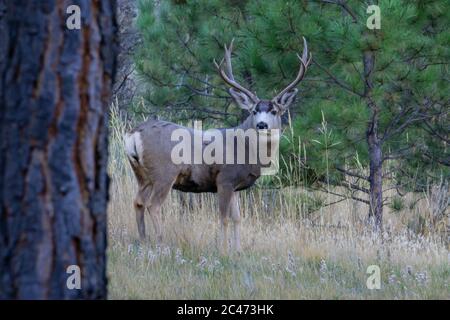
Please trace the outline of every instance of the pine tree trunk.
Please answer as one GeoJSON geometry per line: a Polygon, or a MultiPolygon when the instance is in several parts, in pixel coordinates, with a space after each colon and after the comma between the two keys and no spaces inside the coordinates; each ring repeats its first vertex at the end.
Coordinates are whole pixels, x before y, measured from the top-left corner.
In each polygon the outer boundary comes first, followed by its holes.
{"type": "Polygon", "coordinates": [[[376,229],[380,230],[382,227],[383,205],[383,183],[382,179],[383,175],[382,170],[383,161],[382,150],[382,142],[379,137],[379,107],[373,100],[371,96],[373,87],[372,74],[375,69],[375,56],[373,51],[368,50],[363,53],[363,58],[365,85],[365,89],[364,96],[366,100],[367,106],[370,112],[371,116],[366,133],[366,139],[368,144],[370,173],[369,178],[369,202],[370,206],[368,215],[371,222],[374,222],[376,229]]]}
{"type": "Polygon", "coordinates": [[[369,218],[371,222],[374,222],[377,228],[381,228],[382,226],[383,206],[382,175],[382,151],[380,142],[377,136],[378,117],[375,117],[374,122],[367,132],[367,141],[369,149],[370,170],[369,181],[370,188],[369,189],[369,200],[370,204],[369,213],[369,218]]]}
{"type": "Polygon", "coordinates": [[[0,0],[0,26],[6,28],[2,34],[0,70],[0,242],[0,299],[99,299],[106,298],[106,250],[107,230],[106,211],[108,190],[107,161],[107,139],[108,109],[115,66],[115,1],[33,1],[19,0],[4,2],[0,0]],[[73,4],[80,6],[82,19],[81,30],[66,28],[67,7],[73,4]],[[67,282],[71,274],[66,272],[69,265],[79,266],[81,273],[81,289],[69,289],[67,282]],[[4,4],[5,8],[2,16],[1,8],[4,4]]]}

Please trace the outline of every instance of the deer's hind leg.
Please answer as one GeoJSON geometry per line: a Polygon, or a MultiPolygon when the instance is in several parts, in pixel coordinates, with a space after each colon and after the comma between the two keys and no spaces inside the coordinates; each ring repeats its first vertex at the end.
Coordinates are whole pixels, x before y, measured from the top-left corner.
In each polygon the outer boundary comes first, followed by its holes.
{"type": "Polygon", "coordinates": [[[231,218],[233,222],[233,240],[234,248],[237,253],[241,253],[240,233],[240,229],[241,217],[239,203],[239,196],[238,192],[234,192],[232,196],[231,202],[230,206],[231,218]]]}
{"type": "Polygon", "coordinates": [[[148,204],[149,199],[152,192],[152,186],[148,184],[143,186],[139,186],[138,192],[134,201],[134,205],[136,217],[137,226],[140,239],[143,240],[145,239],[145,218],[144,220],[145,214],[145,210],[148,204]]]}

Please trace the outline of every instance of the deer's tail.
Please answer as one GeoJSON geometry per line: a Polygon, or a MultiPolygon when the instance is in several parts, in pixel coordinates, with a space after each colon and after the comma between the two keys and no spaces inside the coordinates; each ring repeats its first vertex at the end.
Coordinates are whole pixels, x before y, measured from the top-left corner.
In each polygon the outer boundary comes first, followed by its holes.
{"type": "Polygon", "coordinates": [[[125,149],[126,154],[128,158],[132,164],[139,164],[142,158],[142,143],[141,136],[139,132],[134,132],[130,133],[126,133],[124,137],[125,149]]]}

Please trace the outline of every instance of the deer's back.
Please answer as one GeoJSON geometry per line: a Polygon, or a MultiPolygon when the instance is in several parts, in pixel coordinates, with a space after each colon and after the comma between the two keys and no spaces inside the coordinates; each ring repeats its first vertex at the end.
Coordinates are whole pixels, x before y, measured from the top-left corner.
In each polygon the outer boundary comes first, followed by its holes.
{"type": "Polygon", "coordinates": [[[172,152],[180,140],[173,139],[172,135],[175,130],[181,129],[190,136],[184,147],[189,148],[192,156],[196,152],[202,153],[204,145],[202,142],[198,151],[194,145],[194,135],[200,132],[169,122],[158,120],[148,120],[132,130],[126,139],[133,139],[132,143],[128,142],[127,153],[137,178],[141,184],[149,183],[154,184],[166,180],[171,182],[175,181],[173,185],[174,189],[185,192],[217,192],[217,183],[232,184],[237,191],[252,186],[259,176],[260,171],[258,166],[235,164],[191,164],[175,164],[172,158],[172,152]]]}

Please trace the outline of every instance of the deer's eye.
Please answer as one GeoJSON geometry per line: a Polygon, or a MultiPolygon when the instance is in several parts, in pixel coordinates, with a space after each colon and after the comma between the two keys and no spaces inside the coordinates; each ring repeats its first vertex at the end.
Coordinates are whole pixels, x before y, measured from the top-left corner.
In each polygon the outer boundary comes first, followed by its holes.
{"type": "Polygon", "coordinates": [[[274,110],[272,111],[271,112],[272,115],[276,115],[278,113],[274,110]]]}
{"type": "Polygon", "coordinates": [[[253,114],[256,115],[257,113],[256,109],[255,111],[254,109],[253,114]]]}

